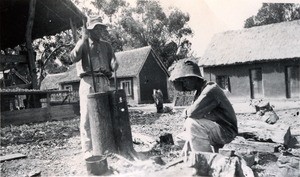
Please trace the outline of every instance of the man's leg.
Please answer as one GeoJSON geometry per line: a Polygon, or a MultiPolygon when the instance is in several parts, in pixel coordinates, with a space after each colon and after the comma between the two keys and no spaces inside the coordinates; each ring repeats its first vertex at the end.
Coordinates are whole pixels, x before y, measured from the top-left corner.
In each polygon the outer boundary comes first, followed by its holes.
{"type": "Polygon", "coordinates": [[[204,124],[205,123],[201,123],[202,121],[199,122],[194,119],[188,118],[187,118],[184,125],[186,130],[187,136],[187,140],[189,143],[190,147],[192,151],[213,152],[211,146],[207,129],[204,124]]]}
{"type": "Polygon", "coordinates": [[[80,132],[82,149],[84,153],[85,153],[92,150],[92,145],[90,128],[88,110],[87,103],[88,99],[87,96],[90,92],[91,87],[89,83],[88,82],[87,83],[85,78],[82,78],[80,82],[79,94],[80,96],[80,132]]]}
{"type": "Polygon", "coordinates": [[[225,144],[228,143],[234,139],[235,135],[234,135],[230,132],[227,131],[223,128],[217,123],[216,122],[205,119],[195,119],[187,118],[185,123],[185,127],[188,134],[188,141],[190,142],[191,148],[192,150],[197,151],[209,152],[213,152],[213,150],[210,146],[216,146],[215,152],[218,148],[217,147],[221,147],[225,144]]]}

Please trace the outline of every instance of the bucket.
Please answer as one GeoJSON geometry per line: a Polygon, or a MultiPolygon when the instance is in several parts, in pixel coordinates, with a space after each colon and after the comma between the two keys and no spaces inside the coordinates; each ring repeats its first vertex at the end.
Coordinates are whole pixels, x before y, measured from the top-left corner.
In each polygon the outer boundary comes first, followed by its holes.
{"type": "Polygon", "coordinates": [[[88,175],[101,175],[103,174],[108,170],[107,159],[105,156],[92,156],[86,159],[86,163],[88,175]]]}

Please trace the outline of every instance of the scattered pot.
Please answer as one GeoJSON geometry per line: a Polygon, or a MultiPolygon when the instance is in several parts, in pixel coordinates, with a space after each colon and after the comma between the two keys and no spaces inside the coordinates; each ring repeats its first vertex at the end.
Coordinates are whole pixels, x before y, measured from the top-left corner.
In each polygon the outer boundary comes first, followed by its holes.
{"type": "Polygon", "coordinates": [[[87,171],[89,175],[101,175],[108,171],[107,159],[106,156],[101,156],[101,155],[99,156],[92,156],[88,158],[85,160],[86,162],[87,171]]]}

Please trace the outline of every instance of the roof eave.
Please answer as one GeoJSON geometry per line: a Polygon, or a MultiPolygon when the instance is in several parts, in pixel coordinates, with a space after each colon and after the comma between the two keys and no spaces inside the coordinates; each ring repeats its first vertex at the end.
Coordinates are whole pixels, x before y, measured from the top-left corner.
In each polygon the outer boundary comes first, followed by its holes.
{"type": "Polygon", "coordinates": [[[300,59],[300,55],[299,57],[290,58],[286,58],[270,59],[264,59],[252,61],[240,62],[231,63],[223,64],[216,64],[210,65],[200,64],[200,65],[198,64],[199,67],[217,67],[224,66],[239,65],[247,64],[262,63],[277,61],[288,60],[295,60],[300,59]]]}

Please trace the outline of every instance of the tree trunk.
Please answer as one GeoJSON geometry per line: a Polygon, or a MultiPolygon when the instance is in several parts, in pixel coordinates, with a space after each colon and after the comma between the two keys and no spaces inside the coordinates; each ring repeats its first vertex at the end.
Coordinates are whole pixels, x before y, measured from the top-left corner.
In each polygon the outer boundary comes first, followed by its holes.
{"type": "Polygon", "coordinates": [[[93,151],[93,155],[102,155],[108,152],[115,152],[115,144],[113,132],[113,128],[111,118],[111,114],[109,104],[108,93],[94,93],[88,95],[88,110],[90,123],[91,133],[93,151]]]}
{"type": "Polygon", "coordinates": [[[124,90],[120,90],[116,91],[110,91],[109,94],[110,103],[112,120],[114,136],[116,145],[116,149],[118,153],[126,157],[131,157],[135,156],[135,152],[133,146],[132,136],[130,123],[126,97],[124,90]]]}

